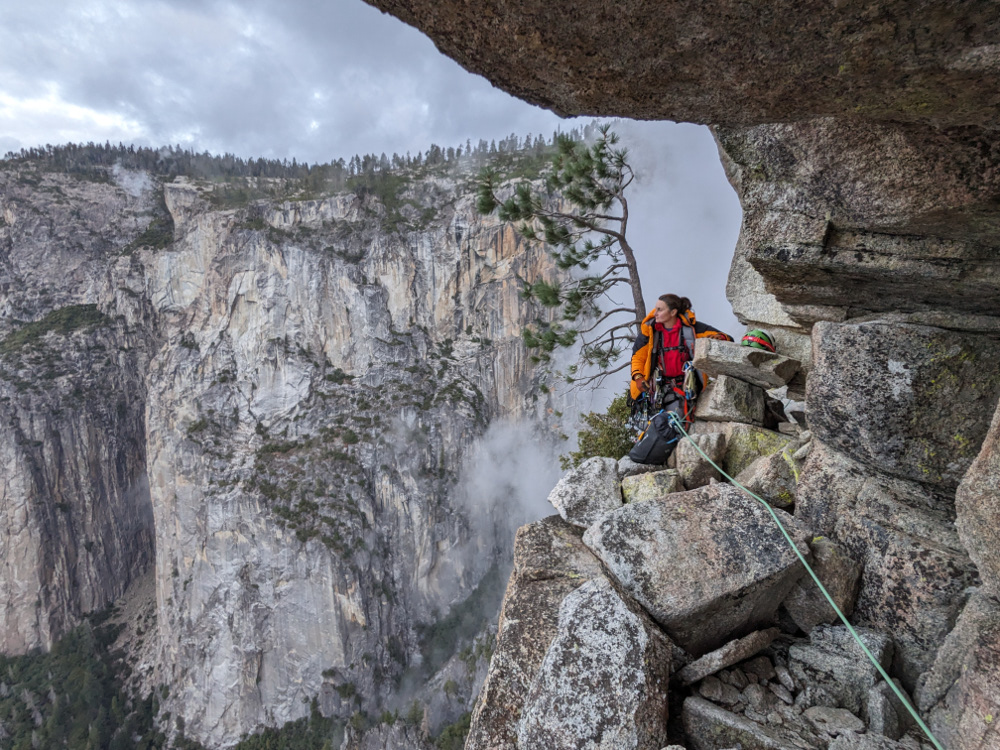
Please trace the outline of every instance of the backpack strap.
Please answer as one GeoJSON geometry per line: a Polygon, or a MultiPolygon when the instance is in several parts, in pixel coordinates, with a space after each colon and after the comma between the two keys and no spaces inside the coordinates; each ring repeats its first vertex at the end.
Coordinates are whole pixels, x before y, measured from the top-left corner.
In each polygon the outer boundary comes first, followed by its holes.
{"type": "Polygon", "coordinates": [[[695,354],[696,333],[694,328],[686,325],[682,325],[680,338],[688,352],[689,359],[693,361],[695,354]]]}

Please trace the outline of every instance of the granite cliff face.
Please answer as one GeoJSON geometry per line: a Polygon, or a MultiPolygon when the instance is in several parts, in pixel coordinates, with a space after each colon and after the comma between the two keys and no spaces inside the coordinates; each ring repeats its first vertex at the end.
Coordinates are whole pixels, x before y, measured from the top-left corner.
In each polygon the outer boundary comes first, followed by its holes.
{"type": "Polygon", "coordinates": [[[3,317],[0,394],[4,533],[0,537],[4,607],[0,619],[0,644],[7,653],[48,646],[84,613],[100,609],[116,598],[153,562],[153,521],[145,470],[145,404],[147,389],[144,373],[158,344],[148,323],[152,308],[127,288],[141,282],[142,274],[131,258],[119,258],[124,236],[136,236],[148,223],[149,198],[103,184],[83,184],[49,175],[19,175],[6,170],[0,177],[3,317]]]}
{"type": "MultiPolygon", "coordinates": [[[[494,416],[525,416],[528,370],[515,321],[525,319],[514,274],[536,274],[540,256],[523,248],[508,230],[484,227],[474,215],[470,198],[459,199],[437,229],[398,239],[367,235],[365,213],[379,208],[350,195],[293,207],[264,207],[261,219],[268,230],[247,232],[236,217],[204,212],[175,223],[178,240],[170,252],[157,254],[149,294],[165,320],[168,345],[150,366],[148,463],[157,533],[157,592],[163,676],[188,724],[215,744],[261,725],[297,718],[317,693],[323,712],[353,713],[356,694],[369,712],[389,698],[396,679],[418,651],[413,626],[434,621],[461,592],[470,592],[498,560],[491,539],[480,538],[449,496],[463,452],[494,416]],[[268,235],[308,235],[307,242],[276,244],[268,235]]],[[[167,203],[176,216],[198,203],[194,190],[167,187],[167,203]]]]}
{"type": "MultiPolygon", "coordinates": [[[[853,621],[893,638],[885,657],[947,747],[984,750],[997,744],[993,707],[999,705],[995,559],[997,494],[994,478],[1000,330],[1000,140],[995,75],[1000,23],[990,3],[863,3],[751,5],[743,3],[624,3],[610,13],[595,6],[524,2],[444,5],[413,0],[377,0],[372,3],[423,29],[449,55],[513,93],[563,113],[685,120],[713,124],[722,160],[745,211],[726,294],[742,323],[769,328],[782,352],[802,362],[802,374],[789,384],[788,394],[802,401],[812,440],[794,474],[795,518],[814,533],[830,537],[863,570],[853,621]],[[642,33],[617,35],[608,30],[634,27],[642,33]]],[[[695,747],[720,748],[749,740],[719,731],[719,715],[694,702],[685,722],[695,747]]],[[[778,476],[762,466],[754,478],[778,476]]],[[[855,747],[843,737],[829,747],[855,747]]],[[[770,734],[759,746],[779,746],[770,734]]],[[[748,431],[724,430],[729,440],[748,431]]]]}
{"type": "MultiPolygon", "coordinates": [[[[529,397],[532,374],[518,334],[528,315],[516,281],[550,269],[545,252],[524,246],[511,229],[478,217],[461,179],[434,175],[409,184],[400,216],[365,192],[294,201],[253,200],[228,210],[213,207],[213,186],[180,178],[164,185],[144,174],[118,175],[118,183],[82,180],[21,164],[0,171],[3,303],[0,386],[4,461],[1,548],[3,575],[2,649],[15,653],[49,645],[84,614],[106,607],[152,567],[156,593],[154,637],[147,639],[137,668],[146,687],[169,686],[163,708],[184,719],[185,733],[215,748],[234,743],[244,733],[308,715],[311,701],[327,716],[397,707],[400,682],[418,686],[477,632],[439,633],[434,626],[473,593],[476,607],[495,608],[511,538],[505,513],[456,496],[457,475],[470,445],[498,418],[533,421],[545,405],[529,397]]],[[[462,711],[458,700],[425,719],[434,726],[462,711]]]]}

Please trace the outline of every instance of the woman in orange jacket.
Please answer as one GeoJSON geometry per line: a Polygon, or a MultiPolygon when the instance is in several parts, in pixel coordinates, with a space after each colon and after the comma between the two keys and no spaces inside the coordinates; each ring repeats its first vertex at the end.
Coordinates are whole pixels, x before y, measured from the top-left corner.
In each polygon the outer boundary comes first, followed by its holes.
{"type": "MultiPolygon", "coordinates": [[[[732,341],[732,337],[711,326],[697,321],[689,299],[672,294],[665,294],[658,298],[655,308],[641,322],[640,333],[635,339],[631,364],[630,394],[633,400],[638,399],[654,385],[658,403],[651,406],[661,408],[665,403],[675,400],[671,395],[683,397],[684,393],[683,385],[686,372],[685,364],[693,360],[696,338],[715,338],[732,341]]],[[[697,382],[699,392],[703,383],[699,376],[697,382]]]]}

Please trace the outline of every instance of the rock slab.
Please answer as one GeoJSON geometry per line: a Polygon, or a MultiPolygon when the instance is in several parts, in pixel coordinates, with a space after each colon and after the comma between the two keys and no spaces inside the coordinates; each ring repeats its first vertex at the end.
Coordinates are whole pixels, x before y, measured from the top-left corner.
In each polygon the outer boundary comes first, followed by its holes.
{"type": "Polygon", "coordinates": [[[802,367],[799,361],[777,354],[732,342],[704,338],[697,341],[695,349],[694,367],[711,376],[729,376],[764,389],[777,388],[787,384],[802,367]]]}
{"type": "Polygon", "coordinates": [[[677,674],[683,685],[689,685],[717,672],[751,657],[770,644],[780,633],[780,628],[770,628],[765,630],[757,631],[749,635],[726,644],[721,648],[709,653],[686,666],[677,674]]]}
{"type": "Polygon", "coordinates": [[[723,433],[726,437],[726,453],[722,466],[730,476],[735,477],[762,456],[768,456],[780,451],[792,441],[791,437],[762,427],[736,422],[696,422],[690,430],[690,435],[703,435],[713,433],[723,433]]]}
{"type": "Polygon", "coordinates": [[[628,477],[650,472],[663,470],[664,466],[652,464],[640,464],[633,461],[627,456],[623,456],[618,462],[618,475],[620,479],[624,479],[628,477]]]}
{"type": "Polygon", "coordinates": [[[680,475],[674,468],[629,476],[622,480],[621,491],[625,503],[634,503],[659,498],[668,494],[684,490],[680,475]]]}
{"type": "Polygon", "coordinates": [[[909,690],[913,688],[917,677],[931,667],[937,652],[962,609],[965,589],[978,583],[978,575],[955,530],[953,498],[945,491],[930,486],[885,475],[816,440],[802,471],[797,497],[796,516],[815,531],[835,540],[864,569],[851,623],[892,634],[896,647],[895,670],[909,690]]]}
{"type": "Polygon", "coordinates": [[[606,513],[622,505],[621,484],[618,477],[618,461],[609,458],[593,457],[585,461],[564,475],[549,494],[548,500],[564,520],[582,528],[589,527],[606,513]]]}
{"type": "Polygon", "coordinates": [[[765,389],[728,375],[719,375],[704,388],[697,401],[696,413],[697,419],[709,421],[731,421],[762,425],[765,413],[765,389]]]}
{"type": "Polygon", "coordinates": [[[527,695],[518,730],[518,747],[569,750],[585,747],[597,750],[644,750],[666,744],[667,686],[670,674],[671,645],[651,620],[630,610],[606,580],[591,580],[565,598],[560,608],[558,629],[527,695]]]}
{"type": "Polygon", "coordinates": [[[710,463],[708,459],[718,465],[723,465],[726,449],[726,436],[721,432],[701,435],[691,435],[680,440],[675,451],[677,470],[685,488],[690,490],[705,486],[713,480],[719,481],[722,477],[720,472],[710,463]],[[703,456],[702,452],[709,457],[703,456]]]}
{"type": "Polygon", "coordinates": [[[741,747],[747,750],[788,750],[792,748],[802,748],[806,750],[821,750],[825,745],[816,738],[786,731],[779,727],[768,726],[722,708],[703,698],[693,696],[684,700],[682,716],[690,750],[717,750],[741,747]]]}
{"type": "MultiPolygon", "coordinates": [[[[674,494],[662,500],[624,506],[612,512],[585,532],[583,540],[627,591],[653,616],[679,645],[697,657],[763,625],[771,625],[777,606],[802,572],[801,564],[762,505],[730,485],[720,483],[696,490],[674,494]]],[[[808,557],[808,532],[791,517],[776,510],[801,552],[808,557]]]]}

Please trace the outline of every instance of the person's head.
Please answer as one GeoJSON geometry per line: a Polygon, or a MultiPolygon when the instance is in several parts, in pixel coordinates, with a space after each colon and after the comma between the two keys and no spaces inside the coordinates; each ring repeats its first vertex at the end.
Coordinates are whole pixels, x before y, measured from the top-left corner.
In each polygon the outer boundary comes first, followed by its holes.
{"type": "Polygon", "coordinates": [[[655,322],[665,325],[673,325],[679,315],[686,313],[690,310],[691,304],[690,299],[672,294],[664,294],[658,298],[655,309],[655,322]]]}

